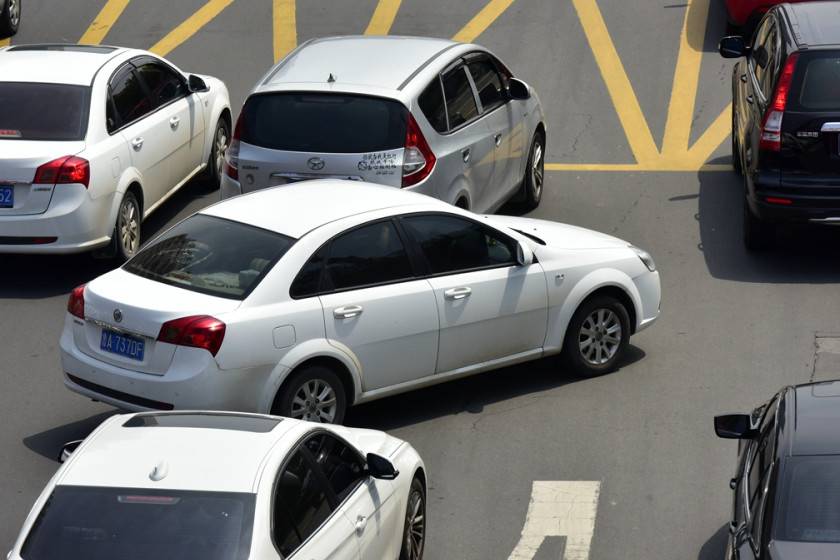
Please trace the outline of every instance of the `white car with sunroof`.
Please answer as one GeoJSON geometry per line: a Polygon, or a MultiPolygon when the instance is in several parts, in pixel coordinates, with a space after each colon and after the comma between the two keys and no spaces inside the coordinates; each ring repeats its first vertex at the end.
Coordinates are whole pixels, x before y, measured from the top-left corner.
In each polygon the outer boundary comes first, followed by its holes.
{"type": "Polygon", "coordinates": [[[169,558],[182,560],[311,559],[352,560],[379,559],[422,560],[426,531],[426,472],[421,458],[409,444],[382,432],[321,425],[270,416],[230,413],[182,412],[117,415],[106,420],[82,442],[70,442],[62,452],[63,463],[36,501],[8,558],[36,560],[67,558],[99,560],[169,558]]]}

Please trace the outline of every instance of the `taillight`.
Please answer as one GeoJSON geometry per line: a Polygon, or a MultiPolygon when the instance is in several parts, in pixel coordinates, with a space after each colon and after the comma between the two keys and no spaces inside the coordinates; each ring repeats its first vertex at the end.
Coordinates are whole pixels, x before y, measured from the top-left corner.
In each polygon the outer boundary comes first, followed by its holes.
{"type": "Polygon", "coordinates": [[[402,188],[414,185],[426,178],[432,171],[435,164],[436,158],[422,133],[419,126],[413,116],[409,113],[403,159],[403,165],[402,188]]]}
{"type": "Polygon", "coordinates": [[[225,160],[224,171],[226,175],[235,180],[239,180],[238,169],[240,146],[240,142],[243,126],[243,121],[244,107],[238,118],[235,127],[232,139],[228,147],[225,160]]]}
{"type": "Polygon", "coordinates": [[[168,321],[162,325],[157,340],[163,342],[184,346],[207,349],[214,357],[218,352],[224,339],[226,327],[225,323],[210,316],[203,315],[199,316],[191,316],[168,321]]]}
{"type": "Polygon", "coordinates": [[[764,116],[762,123],[762,132],[759,144],[760,149],[774,151],[781,151],[781,134],[783,118],[791,85],[799,54],[795,52],[789,55],[786,62],[776,87],[773,100],[764,116]]]}
{"type": "Polygon", "coordinates": [[[49,162],[40,166],[36,171],[33,183],[38,184],[83,184],[86,188],[89,186],[90,174],[89,162],[85,159],[74,156],[65,156],[49,162]]]}
{"type": "Polygon", "coordinates": [[[67,311],[74,316],[84,320],[85,316],[85,309],[84,294],[85,284],[82,284],[71,291],[68,301],[67,307],[67,311]]]}

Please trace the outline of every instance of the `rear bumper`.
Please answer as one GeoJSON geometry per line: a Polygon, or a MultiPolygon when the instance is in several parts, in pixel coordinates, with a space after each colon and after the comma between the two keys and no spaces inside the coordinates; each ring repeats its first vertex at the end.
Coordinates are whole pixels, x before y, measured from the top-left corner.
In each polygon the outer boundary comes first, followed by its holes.
{"type": "Polygon", "coordinates": [[[809,179],[807,183],[792,183],[788,181],[778,181],[777,176],[758,174],[755,189],[750,194],[748,199],[750,207],[754,215],[765,221],[771,222],[814,223],[840,223],[840,184],[824,184],[809,179]]]}
{"type": "Polygon", "coordinates": [[[223,173],[220,185],[220,198],[223,200],[242,194],[241,184],[227,175],[223,173]]]}

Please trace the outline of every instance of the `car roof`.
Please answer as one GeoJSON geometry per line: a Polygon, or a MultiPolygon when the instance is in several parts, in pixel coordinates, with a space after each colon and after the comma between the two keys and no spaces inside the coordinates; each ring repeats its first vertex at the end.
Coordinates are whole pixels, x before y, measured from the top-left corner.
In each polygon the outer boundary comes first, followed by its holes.
{"type": "Polygon", "coordinates": [[[217,412],[155,412],[114,416],[103,423],[71,456],[65,465],[66,469],[56,484],[137,488],[156,488],[237,492],[253,492],[262,463],[273,448],[297,422],[263,415],[217,412]],[[164,477],[153,481],[152,473],[156,470],[164,477]]]}
{"type": "Polygon", "coordinates": [[[788,14],[793,33],[797,44],[802,47],[814,47],[836,45],[840,44],[840,2],[808,2],[792,4],[785,4],[782,9],[788,14]]]}
{"type": "Polygon", "coordinates": [[[248,224],[298,239],[308,232],[328,223],[355,215],[395,207],[426,206],[439,206],[443,209],[451,208],[448,204],[433,198],[394,187],[349,180],[331,179],[319,179],[259,190],[229,199],[204,209],[201,213],[248,224]]]}
{"type": "Polygon", "coordinates": [[[126,52],[126,50],[114,47],[53,44],[36,44],[32,45],[16,45],[0,51],[0,82],[30,82],[89,86],[98,72],[104,65],[115,57],[126,52]]]}
{"type": "Polygon", "coordinates": [[[271,70],[261,84],[263,89],[270,89],[276,84],[301,83],[325,84],[332,79],[336,85],[365,86],[397,91],[429,62],[446,50],[461,43],[435,38],[399,36],[339,36],[312,40],[302,45],[271,70]]]}
{"type": "Polygon", "coordinates": [[[791,445],[791,455],[817,455],[840,454],[840,381],[829,381],[802,385],[795,387],[795,414],[791,445]]]}

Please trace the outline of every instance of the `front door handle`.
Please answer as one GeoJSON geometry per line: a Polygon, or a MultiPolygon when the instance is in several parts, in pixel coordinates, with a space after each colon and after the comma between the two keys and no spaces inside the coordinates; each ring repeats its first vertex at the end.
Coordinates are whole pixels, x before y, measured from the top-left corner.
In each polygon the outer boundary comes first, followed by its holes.
{"type": "Polygon", "coordinates": [[[449,289],[444,292],[444,296],[448,299],[453,300],[458,300],[466,298],[471,294],[471,287],[459,287],[455,288],[449,289]]]}
{"type": "Polygon", "coordinates": [[[340,307],[334,309],[333,314],[336,319],[346,319],[355,317],[360,315],[363,311],[362,306],[356,305],[349,305],[340,307]]]}
{"type": "Polygon", "coordinates": [[[470,148],[466,148],[461,152],[464,163],[468,163],[470,160],[471,154],[471,150],[470,148]]]}
{"type": "Polygon", "coordinates": [[[132,148],[136,151],[140,151],[141,150],[144,143],[144,139],[141,137],[137,137],[131,141],[132,148]]]}
{"type": "Polygon", "coordinates": [[[754,102],[754,96],[752,95],[747,95],[746,97],[746,101],[751,104],[755,103],[754,102]]]}
{"type": "Polygon", "coordinates": [[[357,533],[362,533],[365,529],[367,521],[367,516],[358,515],[355,525],[355,529],[357,533]]]}
{"type": "Polygon", "coordinates": [[[178,127],[180,122],[180,118],[177,116],[173,116],[169,121],[170,127],[175,131],[178,127]]]}
{"type": "Polygon", "coordinates": [[[747,75],[745,74],[741,74],[740,77],[741,82],[746,83],[747,81],[747,75]]]}
{"type": "Polygon", "coordinates": [[[502,138],[502,134],[501,133],[497,133],[494,138],[495,146],[498,147],[500,146],[502,138]]]}

